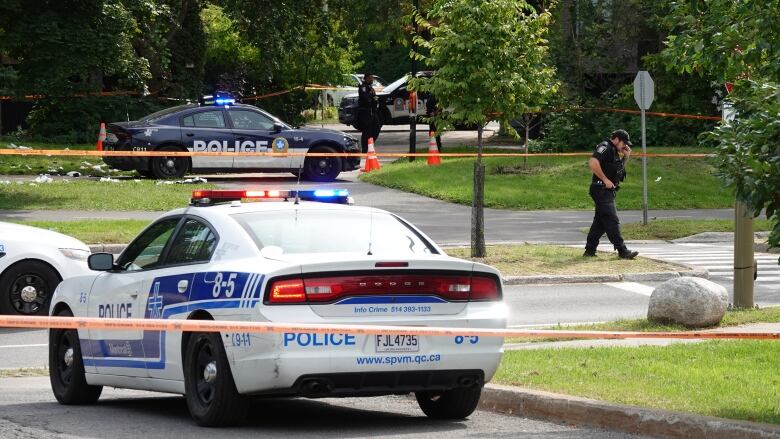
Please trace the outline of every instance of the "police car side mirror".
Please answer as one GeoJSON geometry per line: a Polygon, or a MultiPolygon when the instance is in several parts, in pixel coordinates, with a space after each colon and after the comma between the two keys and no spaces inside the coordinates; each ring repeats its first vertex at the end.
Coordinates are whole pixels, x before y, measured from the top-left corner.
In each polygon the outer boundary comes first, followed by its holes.
{"type": "Polygon", "coordinates": [[[273,127],[274,131],[275,132],[279,132],[283,130],[284,128],[284,126],[283,125],[278,123],[274,123],[273,127]]]}
{"type": "Polygon", "coordinates": [[[114,268],[114,258],[113,254],[109,253],[92,253],[88,258],[88,265],[91,270],[98,271],[108,271],[114,268]]]}

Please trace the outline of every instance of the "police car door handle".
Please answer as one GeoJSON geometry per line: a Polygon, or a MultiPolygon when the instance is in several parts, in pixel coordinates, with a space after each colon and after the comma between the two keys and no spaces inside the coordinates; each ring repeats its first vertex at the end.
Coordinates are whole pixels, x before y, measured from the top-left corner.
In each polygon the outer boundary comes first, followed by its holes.
{"type": "Polygon", "coordinates": [[[186,280],[180,280],[177,285],[177,289],[179,293],[183,293],[186,292],[188,285],[188,281],[186,280]]]}
{"type": "Polygon", "coordinates": [[[135,291],[131,293],[130,292],[130,297],[134,299],[137,298],[138,294],[139,294],[137,290],[135,291]]]}
{"type": "Polygon", "coordinates": [[[238,137],[236,137],[235,140],[241,141],[246,140],[246,137],[240,136],[238,137]]]}
{"type": "Polygon", "coordinates": [[[189,132],[184,134],[189,137],[193,137],[194,135],[194,133],[189,132]]]}

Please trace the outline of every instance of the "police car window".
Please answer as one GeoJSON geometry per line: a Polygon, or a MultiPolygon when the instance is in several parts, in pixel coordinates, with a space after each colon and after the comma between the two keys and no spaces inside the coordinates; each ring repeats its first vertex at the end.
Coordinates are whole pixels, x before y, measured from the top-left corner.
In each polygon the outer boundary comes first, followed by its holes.
{"type": "Polygon", "coordinates": [[[435,249],[410,228],[391,214],[383,213],[351,212],[346,216],[343,211],[319,210],[290,210],[288,211],[256,212],[236,214],[232,215],[253,238],[258,248],[273,246],[281,248],[284,254],[313,253],[352,253],[367,254],[370,244],[372,255],[400,255],[436,253],[435,249]]]}
{"type": "Polygon", "coordinates": [[[182,126],[188,127],[192,127],[196,126],[194,124],[193,116],[188,116],[182,119],[182,126]]]}
{"type": "Polygon", "coordinates": [[[273,120],[259,113],[250,111],[240,110],[229,110],[229,114],[234,128],[239,129],[264,130],[268,131],[273,130],[274,124],[273,120]]]}
{"type": "Polygon", "coordinates": [[[208,111],[194,114],[193,117],[194,126],[200,128],[225,128],[225,122],[223,114],[221,110],[214,111],[208,111]]]}
{"type": "Polygon", "coordinates": [[[172,242],[171,248],[166,259],[166,265],[170,265],[199,262],[205,262],[209,261],[216,246],[217,237],[209,227],[199,221],[188,218],[172,242]]]}
{"type": "Polygon", "coordinates": [[[159,265],[161,255],[168,240],[179,222],[179,218],[169,218],[156,223],[146,230],[133,241],[116,263],[124,270],[127,271],[136,271],[155,267],[159,265]]]}
{"type": "Polygon", "coordinates": [[[402,85],[405,85],[408,80],[409,75],[405,75],[392,83],[383,89],[387,92],[391,92],[394,91],[402,85]]]}

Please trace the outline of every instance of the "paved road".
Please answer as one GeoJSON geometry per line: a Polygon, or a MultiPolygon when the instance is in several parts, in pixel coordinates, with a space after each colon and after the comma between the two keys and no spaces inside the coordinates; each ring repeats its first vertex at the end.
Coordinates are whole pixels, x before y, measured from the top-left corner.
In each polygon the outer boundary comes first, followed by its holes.
{"type": "Polygon", "coordinates": [[[31,438],[89,438],[136,439],[140,437],[157,437],[194,439],[215,437],[248,438],[262,437],[341,438],[384,437],[447,438],[459,437],[576,438],[637,438],[635,436],[478,411],[465,421],[437,421],[426,418],[411,398],[400,396],[374,398],[259,400],[254,402],[249,419],[242,426],[217,430],[197,427],[190,419],[183,398],[139,391],[105,389],[99,403],[93,406],[60,406],[52,397],[47,378],[14,378],[0,380],[0,437],[31,438]]]}
{"type": "MultiPolygon", "coordinates": [[[[370,206],[390,211],[403,217],[415,224],[440,244],[469,243],[471,206],[460,205],[361,182],[357,179],[359,171],[343,173],[335,183],[317,184],[316,187],[336,187],[348,189],[358,205],[370,206]]],[[[515,210],[485,209],[485,234],[488,242],[548,242],[571,243],[584,242],[585,236],[580,230],[589,227],[593,216],[591,210],[519,211],[515,210]]],[[[63,220],[105,218],[133,218],[153,220],[163,212],[115,212],[51,211],[16,211],[0,210],[0,220],[63,220]]],[[[261,186],[272,189],[289,189],[297,186],[297,181],[293,176],[268,174],[242,174],[236,175],[206,176],[210,181],[226,188],[240,188],[261,186]]],[[[733,209],[709,209],[705,210],[650,210],[650,218],[710,218],[733,219],[733,209]]],[[[642,221],[642,211],[620,211],[620,217],[624,223],[642,221]]],[[[301,183],[299,188],[312,188],[316,185],[309,183],[301,183]]]]}

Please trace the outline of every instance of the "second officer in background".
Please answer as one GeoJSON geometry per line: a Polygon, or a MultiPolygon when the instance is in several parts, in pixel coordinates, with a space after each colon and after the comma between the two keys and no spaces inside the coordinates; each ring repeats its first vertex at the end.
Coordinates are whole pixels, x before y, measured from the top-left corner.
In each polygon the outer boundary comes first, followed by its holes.
{"type": "Polygon", "coordinates": [[[373,75],[365,73],[363,83],[359,86],[358,93],[358,104],[357,117],[358,127],[361,132],[361,146],[363,154],[368,151],[368,139],[372,137],[375,142],[379,136],[382,125],[378,105],[378,99],[373,87],[373,75]]]}

